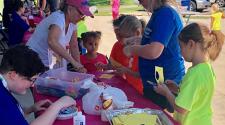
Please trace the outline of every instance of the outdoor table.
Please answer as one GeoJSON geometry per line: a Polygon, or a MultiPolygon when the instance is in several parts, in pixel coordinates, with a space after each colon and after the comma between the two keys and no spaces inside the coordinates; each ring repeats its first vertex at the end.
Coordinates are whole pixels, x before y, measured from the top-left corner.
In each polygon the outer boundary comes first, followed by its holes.
{"type": "MultiPolygon", "coordinates": [[[[153,103],[148,99],[139,94],[133,87],[126,82],[122,77],[118,76],[114,76],[113,78],[109,79],[99,79],[98,77],[103,73],[95,73],[95,75],[98,79],[113,87],[116,87],[121,89],[125,92],[127,96],[129,101],[133,101],[134,103],[134,108],[145,108],[156,109],[161,110],[160,107],[153,103]]],[[[103,122],[101,121],[101,117],[96,115],[89,115],[84,113],[84,114],[86,117],[86,125],[109,125],[109,122],[103,122]]],[[[49,99],[54,102],[54,101],[58,99],[58,98],[51,96],[44,95],[36,93],[35,89],[33,94],[35,103],[36,102],[45,99],[49,99]]],[[[55,120],[54,125],[73,125],[73,119],[69,119],[67,120],[55,120]]],[[[77,105],[78,107],[82,107],[82,101],[83,100],[79,99],[75,101],[77,101],[77,105]]],[[[165,113],[172,122],[175,125],[179,125],[177,122],[172,119],[169,115],[165,113]]]]}

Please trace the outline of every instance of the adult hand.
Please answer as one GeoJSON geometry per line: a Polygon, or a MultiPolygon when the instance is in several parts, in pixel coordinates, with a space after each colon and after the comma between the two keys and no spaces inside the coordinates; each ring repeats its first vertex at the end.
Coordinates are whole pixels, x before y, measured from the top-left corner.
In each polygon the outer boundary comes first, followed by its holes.
{"type": "Polygon", "coordinates": [[[164,84],[162,83],[160,84],[156,84],[158,85],[154,87],[155,92],[164,96],[165,96],[170,92],[169,88],[164,84]]]}
{"type": "Polygon", "coordinates": [[[125,38],[124,43],[125,46],[128,46],[131,45],[129,46],[134,45],[140,45],[142,37],[138,36],[132,36],[134,37],[125,38]]]}
{"type": "Polygon", "coordinates": [[[177,83],[171,80],[166,80],[165,83],[166,85],[170,90],[171,91],[176,94],[179,92],[179,86],[176,84],[177,83]]]}
{"type": "Polygon", "coordinates": [[[86,73],[87,71],[87,69],[83,67],[82,67],[78,69],[78,72],[82,73],[86,73]]]}
{"type": "Polygon", "coordinates": [[[82,64],[75,62],[77,63],[73,64],[74,70],[82,73],[86,73],[87,71],[83,66],[82,64]]]}
{"type": "Polygon", "coordinates": [[[36,29],[31,27],[27,30],[32,33],[35,31],[35,30],[36,29]]]}
{"type": "Polygon", "coordinates": [[[61,109],[74,105],[76,105],[76,101],[72,98],[68,96],[64,96],[59,99],[54,103],[51,105],[54,105],[56,108],[61,109]]]}
{"type": "Polygon", "coordinates": [[[124,46],[123,53],[128,57],[132,56],[132,46],[126,46],[125,48],[124,46]]]}
{"type": "Polygon", "coordinates": [[[32,111],[34,112],[43,111],[41,110],[46,110],[52,103],[50,100],[46,99],[47,100],[42,100],[36,103],[32,106],[32,111]]]}

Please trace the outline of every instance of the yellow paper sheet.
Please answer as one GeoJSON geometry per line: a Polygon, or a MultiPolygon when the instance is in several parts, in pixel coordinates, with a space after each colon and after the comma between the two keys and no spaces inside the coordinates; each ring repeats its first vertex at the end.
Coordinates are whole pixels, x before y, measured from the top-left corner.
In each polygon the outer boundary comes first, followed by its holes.
{"type": "Polygon", "coordinates": [[[136,114],[122,115],[121,115],[112,119],[113,125],[156,125],[156,121],[158,116],[156,115],[150,115],[146,113],[140,113],[136,114]]]}
{"type": "Polygon", "coordinates": [[[103,74],[98,78],[110,79],[115,75],[112,74],[103,74]]]}
{"type": "Polygon", "coordinates": [[[164,83],[164,78],[163,67],[161,67],[155,66],[155,79],[157,82],[158,83],[164,83]],[[158,79],[156,76],[158,73],[158,79]]]}

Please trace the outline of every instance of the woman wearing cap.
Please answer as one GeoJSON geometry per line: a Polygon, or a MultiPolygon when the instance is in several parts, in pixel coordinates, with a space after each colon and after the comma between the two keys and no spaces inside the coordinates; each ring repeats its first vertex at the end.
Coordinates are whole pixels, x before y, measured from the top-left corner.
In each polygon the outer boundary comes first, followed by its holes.
{"type": "Polygon", "coordinates": [[[86,69],[80,64],[79,51],[77,40],[76,23],[78,22],[86,16],[93,16],[91,12],[90,13],[89,8],[87,0],[65,0],[61,3],[60,10],[53,13],[42,21],[36,28],[35,32],[33,34],[29,40],[27,44],[30,48],[37,52],[42,61],[45,65],[46,66],[50,68],[53,68],[57,63],[52,60],[53,55],[56,56],[58,61],[60,61],[60,67],[65,67],[66,65],[66,61],[72,64],[75,69],[80,72],[86,72],[86,69]],[[69,54],[66,49],[68,45],[69,47],[69,51],[72,54],[69,54]]]}
{"type": "Polygon", "coordinates": [[[163,75],[165,80],[173,80],[177,84],[179,84],[185,72],[184,62],[182,57],[178,40],[178,36],[183,27],[183,25],[179,15],[172,7],[168,5],[169,2],[172,3],[176,0],[139,0],[140,4],[148,11],[152,13],[152,15],[145,29],[142,39],[138,39],[141,41],[141,45],[133,45],[125,47],[124,51],[126,55],[135,55],[139,56],[139,69],[143,84],[144,90],[143,88],[144,95],[162,108],[167,108],[171,112],[173,112],[173,108],[169,103],[166,98],[158,94],[154,90],[154,85],[156,85],[151,83],[157,83],[158,79],[157,71],[158,67],[163,68],[163,75]]]}

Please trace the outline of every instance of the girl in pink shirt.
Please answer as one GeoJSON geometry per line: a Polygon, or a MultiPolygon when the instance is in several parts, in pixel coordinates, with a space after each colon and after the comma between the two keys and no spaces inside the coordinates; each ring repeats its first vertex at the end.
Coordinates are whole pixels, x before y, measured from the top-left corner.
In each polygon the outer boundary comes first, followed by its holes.
{"type": "Polygon", "coordinates": [[[83,39],[83,44],[86,49],[87,49],[87,53],[83,55],[80,56],[80,60],[82,64],[87,70],[88,73],[92,72],[101,71],[104,69],[100,67],[97,66],[100,64],[107,64],[107,61],[106,56],[97,52],[99,45],[101,37],[101,32],[97,31],[92,31],[90,32],[82,33],[81,36],[82,41],[83,39]]]}
{"type": "Polygon", "coordinates": [[[111,0],[112,10],[112,12],[113,20],[117,19],[119,15],[119,14],[120,0],[111,0]]]}

